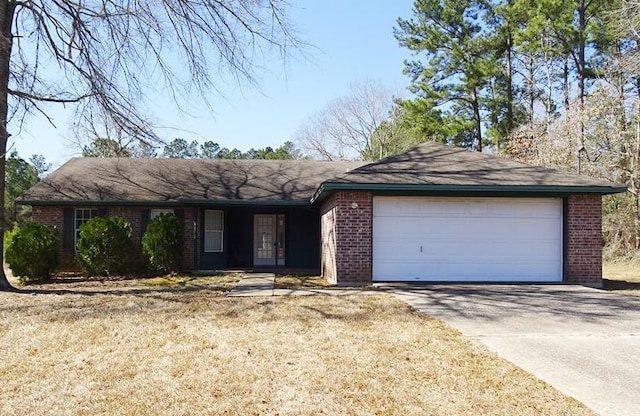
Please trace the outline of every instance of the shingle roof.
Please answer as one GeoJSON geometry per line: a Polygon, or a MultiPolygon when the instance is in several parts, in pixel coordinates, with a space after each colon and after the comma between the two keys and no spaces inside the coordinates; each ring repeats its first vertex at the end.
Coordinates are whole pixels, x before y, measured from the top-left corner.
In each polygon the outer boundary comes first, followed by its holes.
{"type": "Polygon", "coordinates": [[[321,182],[361,165],[363,162],[338,162],[299,160],[235,160],[167,159],[89,158],[75,158],[70,160],[24,194],[22,200],[27,203],[85,201],[170,201],[193,200],[228,201],[286,201],[303,200],[308,202],[321,182]]]}
{"type": "Polygon", "coordinates": [[[547,186],[570,187],[608,187],[619,188],[623,186],[608,181],[527,164],[492,155],[444,145],[432,142],[428,142],[396,155],[354,169],[328,181],[332,183],[353,184],[400,184],[446,186],[547,186]]]}
{"type": "Polygon", "coordinates": [[[366,189],[378,191],[412,191],[438,193],[464,192],[468,193],[487,192],[493,194],[533,192],[560,194],[589,192],[605,194],[625,191],[626,187],[611,182],[526,164],[495,156],[429,142],[374,163],[313,161],[309,160],[246,160],[73,158],[24,194],[20,201],[31,205],[69,203],[76,201],[133,202],[141,203],[150,202],[207,201],[216,202],[309,202],[338,189],[366,189]]]}

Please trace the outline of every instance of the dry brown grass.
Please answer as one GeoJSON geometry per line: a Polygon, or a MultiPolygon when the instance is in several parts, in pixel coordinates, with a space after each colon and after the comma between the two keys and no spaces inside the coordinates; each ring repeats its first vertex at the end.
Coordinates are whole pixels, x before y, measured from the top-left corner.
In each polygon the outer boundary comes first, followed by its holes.
{"type": "Polygon", "coordinates": [[[179,285],[152,287],[144,285],[102,289],[97,286],[67,290],[64,285],[35,287],[24,293],[3,293],[0,305],[0,349],[4,354],[0,366],[0,415],[52,414],[63,415],[306,414],[416,414],[527,414],[582,415],[590,413],[585,407],[469,340],[440,321],[415,312],[389,295],[372,296],[352,295],[295,297],[227,298],[213,286],[190,287],[179,285]]]}
{"type": "Polygon", "coordinates": [[[15,278],[10,279],[13,285],[23,290],[36,292],[52,290],[57,291],[63,290],[83,292],[88,291],[96,291],[100,292],[117,291],[147,292],[152,288],[162,290],[177,286],[192,290],[202,289],[217,292],[227,292],[234,288],[243,275],[236,273],[211,276],[193,276],[171,275],[148,278],[139,278],[135,277],[129,278],[118,277],[108,278],[86,278],[81,276],[62,279],[58,278],[49,283],[21,285],[15,278]]]}
{"type": "Polygon", "coordinates": [[[316,288],[324,288],[333,286],[324,278],[320,276],[283,275],[276,275],[274,285],[275,289],[293,289],[316,288]]]}
{"type": "Polygon", "coordinates": [[[605,262],[603,265],[603,282],[604,289],[619,293],[640,296],[640,261],[618,261],[614,262],[605,262]]]}

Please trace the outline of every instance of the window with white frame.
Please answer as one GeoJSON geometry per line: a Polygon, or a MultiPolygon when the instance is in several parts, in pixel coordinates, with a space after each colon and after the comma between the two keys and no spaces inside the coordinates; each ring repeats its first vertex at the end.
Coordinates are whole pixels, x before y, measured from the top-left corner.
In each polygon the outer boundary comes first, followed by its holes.
{"type": "Polygon", "coordinates": [[[98,216],[98,210],[93,208],[76,208],[75,211],[75,243],[74,247],[76,247],[78,242],[80,238],[80,226],[88,221],[92,218],[98,216]]]}
{"type": "Polygon", "coordinates": [[[223,252],[224,219],[224,212],[216,210],[205,210],[204,215],[204,252],[223,252]]]}
{"type": "Polygon", "coordinates": [[[162,214],[174,214],[174,210],[172,209],[151,209],[150,214],[150,218],[151,220],[158,216],[162,214]]]}

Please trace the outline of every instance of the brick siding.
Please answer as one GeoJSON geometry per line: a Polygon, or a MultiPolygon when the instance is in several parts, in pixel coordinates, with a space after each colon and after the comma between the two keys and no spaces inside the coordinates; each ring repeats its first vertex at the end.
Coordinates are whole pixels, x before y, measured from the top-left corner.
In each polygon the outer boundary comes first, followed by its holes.
{"type": "MultiPolygon", "coordinates": [[[[36,222],[57,226],[58,234],[60,262],[59,271],[79,270],[74,262],[75,250],[64,250],[63,245],[64,208],[55,206],[35,206],[32,211],[32,220],[36,222]]],[[[141,248],[142,226],[142,211],[146,209],[153,209],[153,207],[111,207],[106,211],[109,216],[120,216],[132,225],[132,236],[135,254],[140,264],[144,265],[147,261],[142,254],[141,248]]],[[[183,271],[192,271],[197,269],[198,260],[195,253],[198,242],[197,235],[194,239],[194,223],[197,219],[198,208],[184,208],[184,228],[183,233],[184,237],[183,254],[183,271]]]]}
{"type": "Polygon", "coordinates": [[[341,285],[372,283],[372,196],[370,192],[360,191],[340,191],[333,194],[321,207],[321,264],[323,276],[330,282],[341,285]]]}
{"type": "Polygon", "coordinates": [[[183,271],[193,271],[198,269],[199,260],[196,256],[198,255],[196,247],[199,247],[199,237],[197,232],[198,226],[198,208],[184,208],[183,248],[183,252],[182,267],[183,271]]]}
{"type": "Polygon", "coordinates": [[[580,194],[568,196],[566,203],[566,226],[565,279],[567,283],[602,287],[602,212],[601,195],[595,194],[580,194]]]}
{"type": "Polygon", "coordinates": [[[131,224],[132,230],[132,242],[133,244],[135,264],[142,268],[146,267],[148,264],[148,260],[142,253],[141,239],[142,237],[142,226],[141,209],[137,207],[111,207],[107,209],[107,215],[111,217],[119,216],[131,224]]]}
{"type": "Polygon", "coordinates": [[[335,195],[332,195],[329,200],[324,203],[320,210],[321,218],[321,273],[329,283],[337,284],[336,255],[336,236],[335,238],[336,228],[335,218],[336,212],[336,206],[335,195]]]}
{"type": "Polygon", "coordinates": [[[77,268],[74,263],[74,252],[63,249],[63,226],[64,220],[63,209],[62,207],[48,206],[35,206],[32,210],[32,220],[36,222],[55,226],[58,231],[58,240],[59,258],[60,262],[58,268],[60,270],[68,271],[69,270],[76,270],[77,268]]]}
{"type": "MultiPolygon", "coordinates": [[[[370,192],[360,191],[340,191],[334,193],[321,207],[321,268],[323,276],[332,283],[341,285],[354,284],[366,284],[372,282],[372,236],[373,218],[372,196],[370,192]]],[[[572,195],[566,199],[565,272],[565,282],[573,284],[583,284],[593,286],[602,286],[602,237],[601,196],[591,194],[572,195]]],[[[198,219],[198,208],[184,208],[184,233],[183,270],[188,271],[197,270],[200,259],[196,250],[199,246],[198,219]]],[[[64,251],[62,247],[64,218],[62,207],[48,206],[35,206],[32,212],[33,221],[55,225],[59,231],[61,270],[74,269],[73,251],[64,251]]],[[[141,207],[112,207],[107,211],[110,216],[120,216],[132,224],[134,245],[140,253],[141,223],[141,207]]]]}

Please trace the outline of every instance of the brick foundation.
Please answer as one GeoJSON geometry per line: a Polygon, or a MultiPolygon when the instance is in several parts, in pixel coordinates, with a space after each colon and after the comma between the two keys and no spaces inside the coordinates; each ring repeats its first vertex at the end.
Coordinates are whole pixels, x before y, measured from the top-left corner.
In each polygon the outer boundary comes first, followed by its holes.
{"type": "Polygon", "coordinates": [[[602,287],[602,212],[601,195],[597,194],[570,195],[566,201],[566,225],[565,278],[566,283],[579,284],[598,287],[602,287]]]}
{"type": "Polygon", "coordinates": [[[370,192],[360,191],[340,191],[333,194],[321,207],[321,264],[323,276],[330,282],[341,285],[358,284],[367,284],[372,282],[372,196],[370,192]]]}

